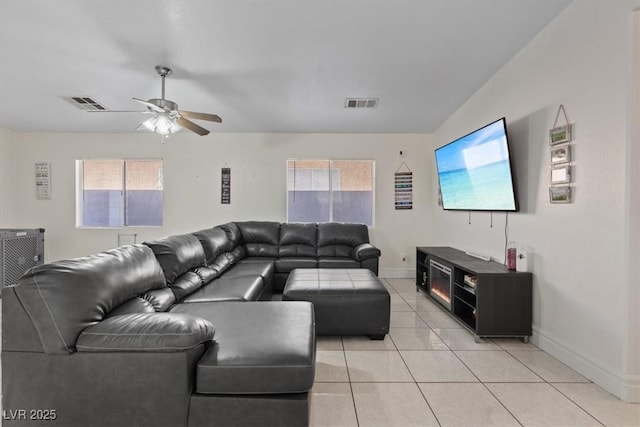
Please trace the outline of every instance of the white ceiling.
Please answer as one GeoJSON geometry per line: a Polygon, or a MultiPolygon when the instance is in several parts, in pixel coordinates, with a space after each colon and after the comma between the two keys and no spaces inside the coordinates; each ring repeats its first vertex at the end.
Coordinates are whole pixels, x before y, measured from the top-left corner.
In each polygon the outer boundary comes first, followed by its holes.
{"type": "Polygon", "coordinates": [[[198,122],[214,132],[432,132],[548,23],[569,4],[570,0],[320,0],[157,1],[147,0],[110,1],[0,0],[0,126],[17,131],[76,132],[133,132],[145,116],[133,113],[85,113],[64,100],[65,96],[92,96],[111,110],[141,110],[131,97],[160,98],[160,80],[153,67],[160,64],[173,68],[173,74],[167,78],[165,97],[178,103],[181,109],[219,114],[224,123],[198,122]],[[346,98],[380,98],[376,109],[346,110],[344,104],[346,98]]]}

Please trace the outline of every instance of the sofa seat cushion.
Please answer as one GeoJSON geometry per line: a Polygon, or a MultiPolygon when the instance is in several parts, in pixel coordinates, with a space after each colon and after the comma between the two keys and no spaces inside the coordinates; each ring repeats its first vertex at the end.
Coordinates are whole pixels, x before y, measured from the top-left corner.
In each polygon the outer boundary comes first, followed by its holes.
{"type": "Polygon", "coordinates": [[[248,261],[242,260],[226,271],[222,277],[237,277],[252,276],[256,275],[261,276],[264,280],[265,284],[272,280],[274,272],[274,262],[270,261],[248,261]]]}
{"type": "Polygon", "coordinates": [[[351,258],[333,257],[320,257],[318,260],[318,268],[332,268],[345,269],[360,268],[360,262],[357,261],[351,258]]]}
{"type": "Polygon", "coordinates": [[[241,263],[262,262],[262,263],[267,262],[271,262],[271,263],[275,262],[277,258],[275,257],[252,256],[251,256],[248,256],[243,258],[238,262],[241,263]]]}
{"type": "Polygon", "coordinates": [[[183,299],[182,302],[186,303],[201,302],[226,301],[253,301],[258,299],[262,292],[264,285],[262,277],[258,275],[238,277],[228,277],[226,275],[214,280],[183,299]]]}
{"type": "Polygon", "coordinates": [[[312,304],[305,301],[295,301],[279,302],[251,302],[245,303],[233,302],[182,304],[175,307],[174,311],[204,318],[215,325],[216,332],[213,344],[198,363],[196,377],[196,392],[204,394],[255,394],[300,393],[309,391],[314,383],[315,363],[315,324],[312,304]]]}
{"type": "Polygon", "coordinates": [[[313,257],[289,257],[278,259],[275,263],[275,271],[279,273],[288,273],[295,269],[300,268],[317,268],[317,258],[313,257]]]}

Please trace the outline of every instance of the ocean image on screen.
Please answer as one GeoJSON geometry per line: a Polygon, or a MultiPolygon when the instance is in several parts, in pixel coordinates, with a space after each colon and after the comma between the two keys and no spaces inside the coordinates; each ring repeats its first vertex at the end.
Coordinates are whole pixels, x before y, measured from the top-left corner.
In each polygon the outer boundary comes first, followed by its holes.
{"type": "Polygon", "coordinates": [[[512,184],[511,170],[506,137],[503,124],[501,120],[436,150],[436,158],[443,205],[444,209],[477,210],[515,210],[516,207],[512,184]]]}

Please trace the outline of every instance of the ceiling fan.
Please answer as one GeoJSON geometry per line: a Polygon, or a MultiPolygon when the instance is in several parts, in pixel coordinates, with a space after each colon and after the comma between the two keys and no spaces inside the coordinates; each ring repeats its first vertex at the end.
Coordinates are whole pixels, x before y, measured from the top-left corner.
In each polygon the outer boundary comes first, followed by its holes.
{"type": "MultiPolygon", "coordinates": [[[[154,116],[143,122],[136,130],[146,129],[165,136],[179,131],[183,127],[201,136],[209,134],[208,130],[188,119],[195,119],[221,123],[222,119],[218,115],[188,111],[178,109],[178,104],[170,100],[165,99],[165,78],[173,72],[170,68],[162,66],[156,66],[155,69],[162,80],[161,87],[161,99],[156,98],[145,100],[139,98],[133,97],[134,100],[147,107],[147,111],[140,111],[139,113],[155,114],[154,116]]],[[[103,112],[129,112],[127,111],[113,111],[107,110],[103,112]]]]}

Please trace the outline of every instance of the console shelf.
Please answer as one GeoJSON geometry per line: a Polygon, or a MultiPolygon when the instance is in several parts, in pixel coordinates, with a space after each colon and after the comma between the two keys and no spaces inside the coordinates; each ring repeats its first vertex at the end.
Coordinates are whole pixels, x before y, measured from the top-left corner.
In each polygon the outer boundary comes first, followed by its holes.
{"type": "Polygon", "coordinates": [[[455,319],[479,338],[486,337],[522,337],[526,342],[532,332],[532,274],[527,272],[517,272],[508,270],[505,266],[491,261],[486,261],[472,257],[459,250],[448,247],[416,247],[416,291],[422,291],[443,309],[451,314],[455,319]],[[430,263],[431,259],[451,269],[451,307],[446,307],[438,298],[434,298],[430,292],[430,263]]]}

